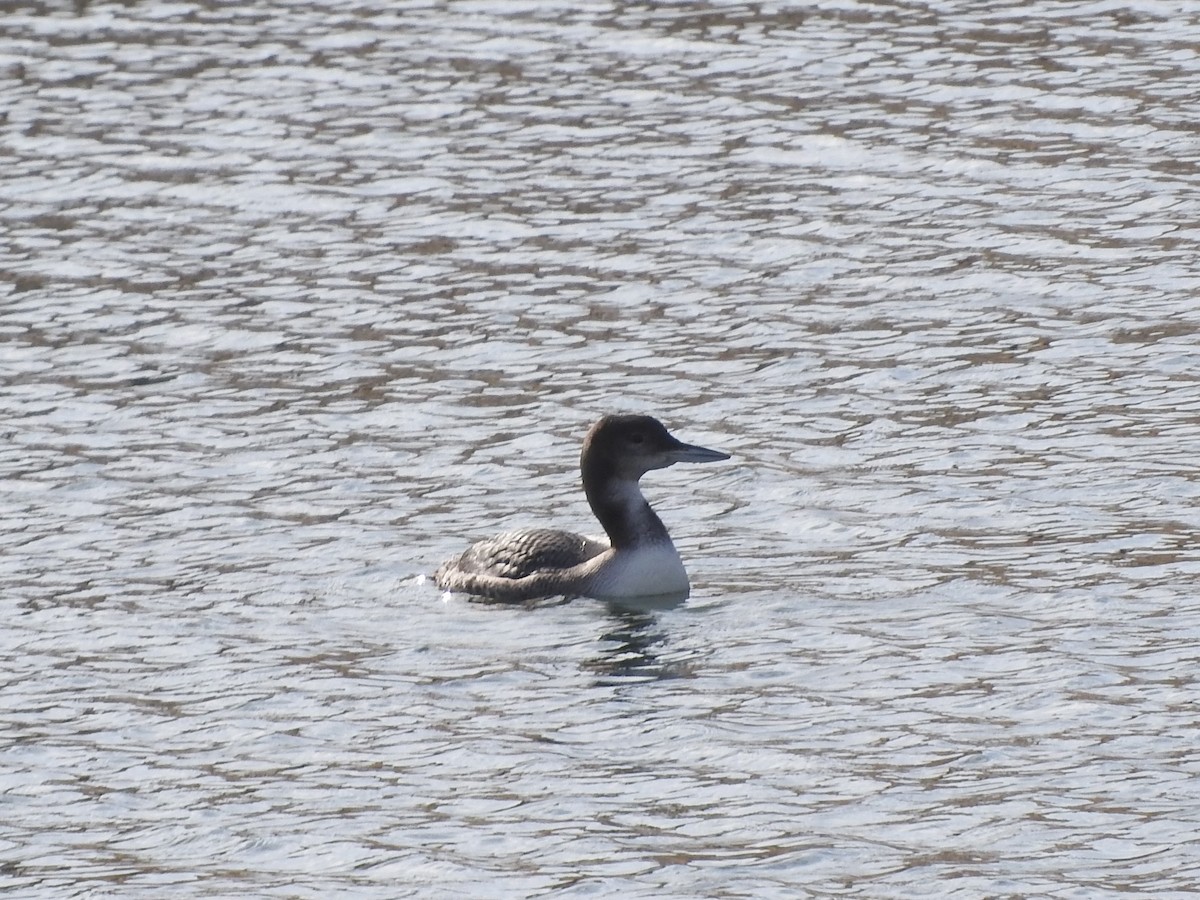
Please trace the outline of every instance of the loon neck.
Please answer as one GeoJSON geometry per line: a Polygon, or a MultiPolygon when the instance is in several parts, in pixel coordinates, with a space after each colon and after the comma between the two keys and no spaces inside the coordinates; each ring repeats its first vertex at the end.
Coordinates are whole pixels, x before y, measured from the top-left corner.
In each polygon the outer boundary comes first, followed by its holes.
{"type": "Polygon", "coordinates": [[[632,480],[620,479],[605,482],[596,489],[586,491],[589,504],[609,538],[614,549],[619,551],[652,545],[670,544],[671,540],[667,529],[644,497],[637,482],[632,480]]]}
{"type": "Polygon", "coordinates": [[[642,493],[636,477],[628,477],[603,460],[585,458],[583,465],[583,485],[590,507],[607,534],[614,549],[619,551],[638,547],[671,543],[669,533],[642,493]]]}

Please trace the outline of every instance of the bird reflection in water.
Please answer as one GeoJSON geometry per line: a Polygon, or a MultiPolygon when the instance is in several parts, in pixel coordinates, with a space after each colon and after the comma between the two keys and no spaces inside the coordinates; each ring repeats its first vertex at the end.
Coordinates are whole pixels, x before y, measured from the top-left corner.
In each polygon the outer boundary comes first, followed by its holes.
{"type": "Polygon", "coordinates": [[[602,648],[600,654],[588,667],[599,676],[599,683],[617,683],[632,680],[661,680],[688,677],[692,674],[691,659],[672,658],[663,652],[669,636],[660,626],[658,615],[660,611],[677,607],[683,603],[682,598],[668,600],[660,598],[650,601],[631,600],[613,601],[605,604],[613,621],[612,627],[598,635],[602,648]]]}

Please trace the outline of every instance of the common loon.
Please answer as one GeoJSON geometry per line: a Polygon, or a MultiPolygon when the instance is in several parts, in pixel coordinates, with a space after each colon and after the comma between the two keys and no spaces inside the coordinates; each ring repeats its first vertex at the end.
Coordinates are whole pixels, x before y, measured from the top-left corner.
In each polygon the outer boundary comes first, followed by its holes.
{"type": "Polygon", "coordinates": [[[444,589],[479,595],[496,600],[517,601],[563,594],[608,598],[688,595],[690,588],[686,571],[666,528],[643,496],[638,481],[649,470],[665,468],[677,462],[710,462],[728,459],[729,454],[683,443],[671,435],[659,421],[649,416],[609,415],[596,422],[585,436],[581,457],[582,482],[589,505],[610,539],[610,545],[573,533],[547,529],[516,530],[477,542],[457,557],[444,563],[434,575],[435,584],[444,589]]]}

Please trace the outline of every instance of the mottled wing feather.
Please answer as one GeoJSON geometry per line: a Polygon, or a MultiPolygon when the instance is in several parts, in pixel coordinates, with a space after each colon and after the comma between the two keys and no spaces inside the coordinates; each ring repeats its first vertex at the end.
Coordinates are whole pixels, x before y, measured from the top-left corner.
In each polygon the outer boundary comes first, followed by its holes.
{"type": "Polygon", "coordinates": [[[606,545],[578,534],[548,529],[528,529],[510,532],[477,542],[449,566],[461,572],[516,579],[547,571],[568,569],[587,561],[607,549],[606,545]]]}

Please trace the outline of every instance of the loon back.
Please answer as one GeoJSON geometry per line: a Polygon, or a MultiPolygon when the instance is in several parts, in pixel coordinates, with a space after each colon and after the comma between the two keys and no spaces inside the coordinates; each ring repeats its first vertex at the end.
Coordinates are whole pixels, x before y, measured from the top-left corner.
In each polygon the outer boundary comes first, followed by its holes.
{"type": "Polygon", "coordinates": [[[495,600],[517,602],[545,596],[578,593],[589,584],[590,562],[610,550],[605,544],[574,533],[545,529],[528,529],[504,533],[475,543],[459,556],[444,563],[435,573],[434,580],[443,589],[463,592],[495,600]]]}
{"type": "Polygon", "coordinates": [[[457,574],[490,575],[505,579],[520,579],[539,572],[569,569],[588,561],[608,549],[607,545],[578,534],[550,529],[524,529],[505,533],[476,542],[458,557],[443,564],[434,578],[439,583],[457,574]]]}

